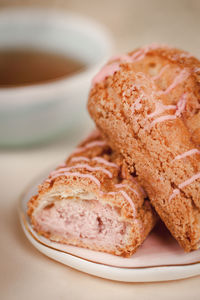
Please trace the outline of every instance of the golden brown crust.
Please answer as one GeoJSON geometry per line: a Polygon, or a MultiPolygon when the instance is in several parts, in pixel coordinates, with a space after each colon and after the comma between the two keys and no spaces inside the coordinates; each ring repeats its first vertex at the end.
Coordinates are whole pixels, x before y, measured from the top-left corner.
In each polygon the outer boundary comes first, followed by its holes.
{"type": "Polygon", "coordinates": [[[30,199],[28,206],[28,214],[35,229],[41,234],[52,240],[58,240],[59,242],[92,249],[98,251],[102,251],[118,255],[128,256],[132,255],[144,240],[156,223],[157,217],[149,203],[143,190],[140,186],[136,179],[132,177],[128,171],[127,166],[123,160],[121,155],[113,152],[106,142],[102,138],[99,132],[95,131],[88,139],[81,143],[77,149],[71,154],[64,164],[63,164],[50,174],[49,178],[42,183],[39,188],[38,194],[30,199]],[[61,237],[56,237],[46,232],[37,229],[36,222],[34,214],[38,208],[48,197],[52,197],[52,194],[56,194],[57,200],[64,193],[71,197],[78,187],[80,193],[76,196],[81,198],[81,194],[87,193],[94,196],[94,198],[117,208],[122,219],[130,225],[130,234],[126,245],[117,249],[109,248],[104,249],[98,245],[95,241],[91,244],[77,238],[70,238],[66,239],[61,237]],[[136,214],[135,216],[132,207],[124,195],[129,197],[132,201],[136,214]],[[83,175],[86,177],[79,177],[77,173],[83,175]],[[67,174],[61,172],[64,168],[67,174]],[[69,176],[69,173],[73,173],[75,176],[69,176]]]}
{"type": "Polygon", "coordinates": [[[176,49],[158,48],[146,52],[142,59],[132,62],[124,62],[120,60],[120,68],[113,72],[113,76],[108,76],[102,81],[95,84],[90,93],[88,105],[89,111],[96,124],[113,149],[120,152],[124,157],[132,172],[136,172],[141,183],[147,191],[151,201],[156,210],[171,232],[186,251],[190,251],[199,248],[200,232],[200,180],[198,176],[200,169],[200,157],[198,153],[198,126],[197,121],[192,122],[199,113],[199,84],[198,69],[200,65],[199,61],[185,52],[176,49]],[[194,149],[197,153],[180,159],[175,157],[194,149]],[[185,103],[179,99],[186,95],[187,97],[185,103]],[[162,74],[162,67],[169,65],[162,74]],[[189,180],[193,178],[192,182],[181,186],[189,180]],[[196,135],[192,142],[192,140],[194,128],[196,135]],[[166,109],[166,105],[171,105],[170,109],[166,109]],[[155,114],[156,110],[160,113],[155,114]]]}
{"type": "MultiPolygon", "coordinates": [[[[175,89],[171,90],[170,94],[164,94],[160,95],[160,98],[164,104],[172,105],[176,105],[180,99],[184,92],[187,94],[187,100],[186,105],[181,117],[185,124],[188,128],[195,143],[200,145],[200,79],[200,61],[187,52],[174,48],[164,47],[157,45],[153,45],[143,49],[145,56],[141,59],[136,60],[132,63],[125,63],[118,58],[115,60],[125,67],[127,71],[141,72],[153,80],[155,87],[159,90],[164,90],[173,83],[175,77],[185,70],[188,74],[182,82],[175,89]]],[[[140,52],[142,48],[141,48],[129,53],[130,56],[135,54],[136,52],[140,52]]],[[[102,89],[105,82],[100,82],[98,88],[102,89]]],[[[108,63],[111,64],[113,60],[108,63]]]]}

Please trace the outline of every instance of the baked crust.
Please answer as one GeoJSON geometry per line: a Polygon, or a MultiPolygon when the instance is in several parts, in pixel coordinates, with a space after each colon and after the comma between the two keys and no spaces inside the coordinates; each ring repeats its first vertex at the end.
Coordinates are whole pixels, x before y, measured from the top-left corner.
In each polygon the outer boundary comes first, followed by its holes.
{"type": "MultiPolygon", "coordinates": [[[[200,65],[200,61],[189,53],[178,49],[160,45],[153,44],[130,52],[126,55],[122,55],[111,58],[107,65],[110,68],[104,67],[93,80],[93,86],[97,84],[99,89],[104,89],[104,84],[110,80],[105,76],[113,73],[116,71],[122,66],[128,71],[133,71],[137,73],[141,72],[147,76],[147,78],[151,79],[156,89],[161,92],[159,97],[165,105],[178,105],[183,94],[187,94],[187,99],[183,108],[182,106],[181,118],[189,130],[192,139],[196,144],[200,145],[200,65]],[[168,87],[174,84],[174,79],[180,82],[172,90],[171,88],[170,93],[162,93],[162,91],[166,91],[168,87]],[[105,81],[101,79],[106,79],[105,81]]],[[[93,88],[90,93],[93,94],[93,88]]]]}
{"type": "Polygon", "coordinates": [[[91,249],[93,250],[106,252],[117,255],[128,256],[132,255],[145,239],[156,223],[157,217],[148,200],[144,191],[133,176],[129,174],[127,167],[120,154],[116,154],[102,138],[99,132],[95,131],[92,135],[83,142],[79,146],[69,157],[64,164],[60,165],[56,170],[52,172],[49,176],[39,187],[37,195],[32,197],[28,203],[28,214],[35,230],[40,234],[54,241],[91,249]],[[104,206],[108,205],[112,208],[118,211],[119,217],[121,221],[126,223],[129,229],[125,242],[119,245],[115,244],[104,247],[98,244],[97,238],[91,241],[82,239],[81,237],[74,237],[73,234],[67,238],[60,235],[56,235],[51,232],[41,230],[37,223],[37,214],[45,207],[51,206],[51,204],[64,198],[73,201],[82,201],[94,199],[104,206]]]}
{"type": "Polygon", "coordinates": [[[108,64],[94,79],[88,102],[88,109],[96,124],[113,149],[121,153],[129,167],[131,172],[136,173],[141,184],[145,188],[154,207],[163,221],[185,251],[195,250],[199,247],[200,233],[200,182],[199,121],[200,111],[199,86],[200,62],[186,52],[157,45],[153,45],[113,59],[108,64]]]}

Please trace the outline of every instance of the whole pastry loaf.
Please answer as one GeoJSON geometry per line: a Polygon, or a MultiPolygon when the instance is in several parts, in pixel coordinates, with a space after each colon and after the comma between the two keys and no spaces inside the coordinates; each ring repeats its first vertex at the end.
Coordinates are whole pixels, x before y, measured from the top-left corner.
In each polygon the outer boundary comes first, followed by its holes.
{"type": "Polygon", "coordinates": [[[142,186],[144,186],[153,205],[163,221],[185,251],[190,251],[198,248],[200,239],[200,153],[199,149],[200,137],[200,62],[186,52],[159,45],[151,45],[121,56],[112,58],[94,78],[89,98],[88,109],[97,126],[113,149],[121,153],[129,167],[130,172],[137,176],[142,186]]]}
{"type": "Polygon", "coordinates": [[[123,161],[121,156],[112,151],[108,144],[104,141],[97,130],[75,150],[66,161],[55,170],[51,172],[48,178],[39,187],[38,194],[30,199],[28,206],[28,214],[31,220],[32,225],[37,232],[53,241],[110,253],[117,255],[128,256],[132,255],[142,243],[156,223],[157,217],[150,204],[144,191],[138,183],[136,179],[128,173],[127,166],[123,161]]]}

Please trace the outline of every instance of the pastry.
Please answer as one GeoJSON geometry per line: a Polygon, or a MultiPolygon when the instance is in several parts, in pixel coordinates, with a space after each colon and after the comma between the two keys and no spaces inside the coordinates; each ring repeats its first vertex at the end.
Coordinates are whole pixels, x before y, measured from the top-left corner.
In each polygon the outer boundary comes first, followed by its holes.
{"type": "Polygon", "coordinates": [[[199,82],[200,62],[189,54],[179,50],[157,45],[151,45],[128,54],[113,58],[94,78],[88,102],[88,109],[98,128],[113,149],[121,153],[129,167],[129,171],[138,177],[139,182],[146,190],[152,204],[163,221],[185,251],[196,250],[200,245],[200,181],[199,118],[200,111],[199,82]]]}
{"type": "Polygon", "coordinates": [[[32,225],[38,233],[53,241],[110,253],[127,257],[133,254],[142,243],[156,223],[157,217],[150,204],[144,191],[138,183],[136,179],[128,173],[127,166],[123,161],[121,155],[115,153],[102,138],[97,130],[77,148],[70,156],[66,162],[50,173],[49,177],[39,186],[38,194],[30,199],[28,206],[28,214],[31,220],[32,225]]]}
{"type": "MultiPolygon", "coordinates": [[[[167,107],[173,111],[177,108],[180,116],[189,130],[193,140],[196,144],[200,145],[200,99],[199,95],[200,91],[200,61],[187,52],[169,47],[164,45],[153,44],[131,52],[127,55],[116,56],[111,59],[93,79],[93,85],[94,87],[97,83],[99,87],[109,75],[113,75],[115,71],[119,70],[121,65],[126,65],[127,69],[132,70],[137,73],[141,72],[153,81],[153,83],[158,90],[159,97],[165,105],[171,105],[167,107]]],[[[157,114],[161,110],[157,110],[157,114]]]]}

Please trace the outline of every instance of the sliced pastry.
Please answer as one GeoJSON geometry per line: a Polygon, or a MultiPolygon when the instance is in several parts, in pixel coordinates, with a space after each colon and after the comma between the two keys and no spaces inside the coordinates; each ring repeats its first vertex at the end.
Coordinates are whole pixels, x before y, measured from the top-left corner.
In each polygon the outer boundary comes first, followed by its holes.
{"type": "Polygon", "coordinates": [[[128,165],[130,172],[135,172],[141,185],[145,187],[151,202],[162,220],[185,251],[197,250],[200,245],[200,116],[200,61],[193,57],[189,53],[164,46],[151,45],[121,56],[113,58],[108,64],[104,66],[94,79],[89,98],[88,107],[91,115],[101,132],[114,150],[120,152],[128,165]]]}
{"type": "Polygon", "coordinates": [[[65,162],[50,173],[48,178],[39,186],[38,194],[31,198],[28,204],[28,213],[34,230],[52,241],[76,246],[123,256],[127,257],[133,254],[146,238],[156,223],[157,217],[150,204],[145,192],[138,183],[136,178],[129,174],[126,165],[123,161],[121,156],[112,151],[108,144],[104,141],[97,130],[76,149],[65,162]]]}

